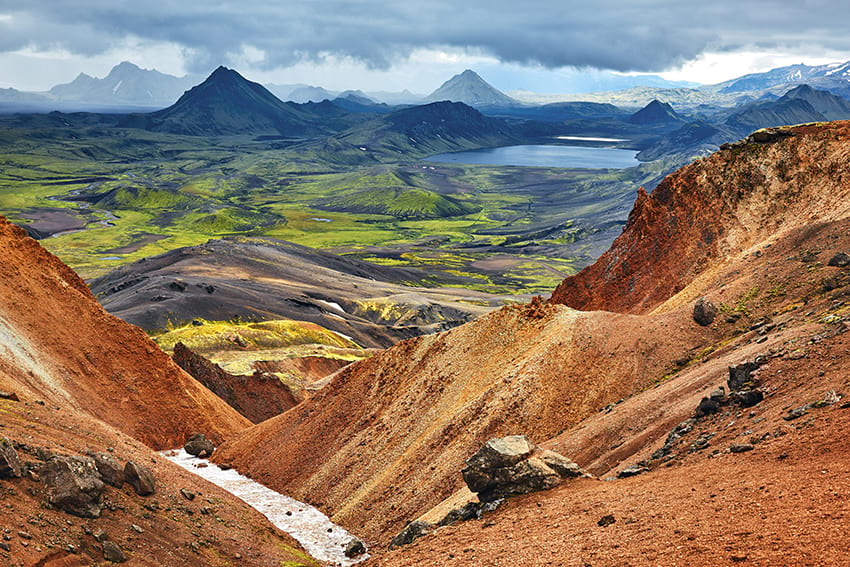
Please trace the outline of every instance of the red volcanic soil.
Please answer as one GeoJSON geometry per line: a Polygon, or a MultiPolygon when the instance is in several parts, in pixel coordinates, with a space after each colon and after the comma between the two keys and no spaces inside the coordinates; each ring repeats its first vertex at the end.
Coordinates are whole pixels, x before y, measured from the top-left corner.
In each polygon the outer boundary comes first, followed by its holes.
{"type": "Polygon", "coordinates": [[[108,314],[96,301],[83,281],[69,268],[26,235],[22,229],[0,218],[0,352],[5,352],[0,361],[0,390],[16,392],[22,399],[35,400],[89,413],[148,445],[157,449],[181,446],[189,435],[202,431],[217,442],[249,425],[248,421],[183,371],[139,329],[108,314]]]}
{"type": "Polygon", "coordinates": [[[847,122],[793,128],[792,135],[769,143],[750,143],[699,161],[665,180],[652,196],[641,195],[624,233],[595,265],[561,285],[554,299],[583,308],[622,311],[578,311],[553,303],[506,308],[446,333],[409,340],[337,373],[328,387],[292,410],[230,438],[215,458],[230,461],[263,483],[322,506],[332,517],[376,545],[375,565],[707,565],[749,561],[753,564],[850,564],[840,539],[847,521],[847,442],[840,432],[850,388],[846,375],[850,267],[827,266],[834,254],[850,251],[850,127],[847,122]],[[403,527],[461,489],[461,467],[487,437],[526,433],[532,441],[557,450],[603,478],[643,461],[649,471],[632,479],[574,482],[550,492],[517,498],[484,519],[441,529],[408,547],[386,554],[378,551],[403,527]],[[759,355],[768,362],[759,371],[766,399],[746,411],[727,405],[719,414],[699,420],[666,457],[651,458],[673,427],[692,416],[701,398],[726,381],[728,368],[759,355]],[[718,317],[705,328],[691,318],[695,299],[704,295],[718,306],[718,317]],[[782,419],[791,408],[835,398],[794,421],[782,419]],[[602,529],[595,522],[610,512],[617,523],[602,529]],[[732,444],[753,445],[747,453],[729,453],[732,444]],[[701,435],[712,435],[703,449],[694,444],[701,435]]]}
{"type": "Polygon", "coordinates": [[[94,519],[77,518],[47,505],[44,482],[34,477],[0,480],[0,541],[8,545],[8,550],[0,548],[0,565],[11,567],[108,565],[103,556],[102,547],[94,536],[101,532],[123,550],[132,566],[159,567],[181,565],[198,567],[243,565],[275,567],[286,565],[319,566],[305,556],[298,543],[269,524],[259,513],[228,493],[171,463],[139,442],[98,420],[69,408],[48,401],[43,406],[32,401],[0,401],[0,435],[19,444],[18,454],[23,462],[39,466],[42,452],[70,455],[83,455],[89,450],[108,452],[121,463],[131,459],[149,468],[156,476],[156,492],[148,497],[138,496],[127,483],[120,489],[107,486],[103,496],[104,506],[101,517],[94,519]],[[191,491],[196,497],[188,501],[180,489],[191,491]]]}
{"type": "Polygon", "coordinates": [[[664,179],[650,195],[641,189],[623,233],[597,262],[580,273],[565,280],[553,293],[551,301],[584,310],[604,310],[634,313],[646,312],[673,296],[707,269],[732,260],[735,254],[798,226],[844,218],[850,211],[850,143],[850,122],[834,122],[816,126],[802,126],[786,129],[790,137],[771,143],[753,143],[719,152],[685,167],[664,179]]]}

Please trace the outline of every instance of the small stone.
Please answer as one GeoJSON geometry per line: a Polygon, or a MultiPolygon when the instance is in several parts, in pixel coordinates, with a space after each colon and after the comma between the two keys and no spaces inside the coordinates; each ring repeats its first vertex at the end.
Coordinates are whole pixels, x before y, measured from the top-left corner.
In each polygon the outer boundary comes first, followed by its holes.
{"type": "Polygon", "coordinates": [[[125,554],[119,546],[113,542],[109,541],[104,541],[102,544],[102,549],[105,561],[106,560],[113,563],[121,563],[126,562],[127,559],[125,554]]]}
{"type": "Polygon", "coordinates": [[[344,552],[344,555],[349,558],[357,557],[366,553],[366,548],[362,541],[356,538],[349,541],[344,552]]]}
{"type": "Polygon", "coordinates": [[[21,478],[23,469],[17,453],[11,441],[5,437],[0,437],[0,478],[21,478]]]}
{"type": "Polygon", "coordinates": [[[702,326],[708,326],[713,322],[717,314],[717,307],[709,300],[703,297],[702,297],[697,300],[693,310],[693,320],[702,326]]]}
{"type": "Polygon", "coordinates": [[[720,410],[720,404],[716,401],[712,399],[707,397],[703,397],[698,405],[695,413],[696,417],[704,417],[716,413],[720,410]]]}
{"type": "Polygon", "coordinates": [[[135,524],[132,524],[131,527],[135,532],[140,533],[140,534],[144,532],[143,528],[135,524]]]}
{"type": "Polygon", "coordinates": [[[410,544],[416,539],[430,533],[432,525],[423,521],[417,520],[408,524],[399,534],[394,537],[390,543],[389,548],[392,549],[410,544]]]}
{"type": "Polygon", "coordinates": [[[755,448],[750,444],[734,444],[730,446],[730,451],[733,453],[741,453],[751,451],[755,448]]]}
{"type": "Polygon", "coordinates": [[[32,539],[32,535],[24,531],[18,531],[17,534],[20,538],[26,540],[30,540],[32,539]]]}
{"type": "Polygon", "coordinates": [[[16,393],[12,392],[10,392],[0,391],[0,399],[3,399],[13,401],[20,401],[20,400],[16,393]]]}
{"type": "Polygon", "coordinates": [[[201,458],[207,458],[211,456],[215,449],[214,445],[201,433],[197,433],[190,436],[190,437],[184,446],[184,450],[191,455],[201,458]]]}
{"type": "Polygon", "coordinates": [[[194,500],[195,496],[196,496],[195,493],[187,489],[181,487],[180,491],[181,495],[188,500],[194,500]]]}
{"type": "Polygon", "coordinates": [[[601,527],[606,527],[616,522],[615,517],[611,514],[607,514],[602,517],[596,524],[601,527]]]}
{"type": "Polygon", "coordinates": [[[845,267],[850,265],[850,255],[844,252],[840,252],[832,256],[828,262],[828,266],[839,267],[845,267]]]}
{"type": "Polygon", "coordinates": [[[154,493],[155,489],[155,479],[153,474],[145,467],[132,461],[128,461],[124,468],[124,473],[125,479],[134,489],[138,495],[145,496],[154,493]]]}
{"type": "Polygon", "coordinates": [[[787,414],[781,417],[786,421],[791,421],[800,417],[808,413],[808,406],[802,406],[792,410],[787,414]]]}
{"type": "Polygon", "coordinates": [[[635,465],[622,470],[617,474],[617,478],[627,478],[639,475],[649,471],[647,468],[639,465],[635,465]]]}
{"type": "Polygon", "coordinates": [[[11,547],[8,543],[2,542],[0,542],[0,549],[1,549],[8,552],[9,550],[10,552],[11,547]]]}

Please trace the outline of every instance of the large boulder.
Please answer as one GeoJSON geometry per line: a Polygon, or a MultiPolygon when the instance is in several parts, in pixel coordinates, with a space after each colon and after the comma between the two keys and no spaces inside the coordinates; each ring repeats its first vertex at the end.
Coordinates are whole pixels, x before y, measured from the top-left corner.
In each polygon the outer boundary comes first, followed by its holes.
{"type": "Polygon", "coordinates": [[[111,455],[107,453],[91,453],[90,455],[93,459],[98,472],[103,482],[112,486],[120,488],[124,482],[124,469],[116,459],[111,455]]]}
{"type": "Polygon", "coordinates": [[[693,320],[702,326],[709,326],[714,320],[718,311],[714,303],[704,297],[700,297],[696,302],[693,311],[693,320]]]}
{"type": "Polygon", "coordinates": [[[86,518],[96,518],[100,516],[101,510],[101,499],[104,488],[104,484],[101,480],[94,461],[90,458],[66,456],[54,456],[43,465],[40,471],[40,476],[46,489],[47,497],[49,503],[66,512],[73,515],[86,518]]]}
{"type": "Polygon", "coordinates": [[[202,458],[207,458],[211,456],[215,449],[214,445],[201,433],[196,433],[190,437],[184,446],[184,450],[191,455],[202,458]]]}
{"type": "Polygon", "coordinates": [[[476,492],[481,502],[490,502],[503,498],[531,492],[550,489],[560,483],[562,479],[588,475],[577,465],[565,457],[555,452],[541,449],[532,444],[525,436],[510,436],[490,440],[474,455],[468,459],[462,473],[464,479],[471,491],[476,492]]]}
{"type": "Polygon", "coordinates": [[[19,478],[22,474],[22,466],[16,451],[10,440],[4,437],[0,437],[0,478],[19,478]]]}
{"type": "Polygon", "coordinates": [[[152,472],[142,465],[129,460],[124,467],[124,478],[134,489],[137,495],[146,496],[155,492],[155,479],[152,472]]]}

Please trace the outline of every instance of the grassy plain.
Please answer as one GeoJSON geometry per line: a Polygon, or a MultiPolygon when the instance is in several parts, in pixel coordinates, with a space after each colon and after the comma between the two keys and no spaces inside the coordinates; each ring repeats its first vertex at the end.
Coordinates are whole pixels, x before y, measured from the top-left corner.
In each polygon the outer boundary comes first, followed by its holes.
{"type": "Polygon", "coordinates": [[[257,141],[247,137],[212,138],[179,136],[129,129],[86,127],[73,129],[45,126],[28,128],[0,122],[0,214],[35,228],[46,226],[50,213],[65,212],[60,223],[74,221],[86,230],[60,231],[41,242],[86,278],[94,278],[122,264],[181,247],[228,235],[262,235],[357,256],[377,263],[414,266],[470,276],[477,289],[502,293],[544,292],[589,261],[594,251],[581,247],[625,220],[638,185],[652,181],[660,172],[658,165],[648,164],[626,170],[580,170],[435,164],[420,160],[359,159],[355,165],[328,161],[312,146],[257,141]],[[493,265],[480,262],[495,255],[508,255],[516,260],[493,265]]]}

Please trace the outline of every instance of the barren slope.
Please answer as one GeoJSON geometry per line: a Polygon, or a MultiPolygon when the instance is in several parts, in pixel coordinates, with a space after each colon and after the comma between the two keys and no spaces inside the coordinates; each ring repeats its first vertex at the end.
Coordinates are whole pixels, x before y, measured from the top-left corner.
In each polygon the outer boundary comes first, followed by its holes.
{"type": "MultiPolygon", "coordinates": [[[[836,433],[838,424],[825,418],[826,430],[795,438],[775,432],[785,411],[849,387],[839,370],[846,359],[844,314],[850,279],[847,268],[825,266],[834,253],[849,249],[850,131],[847,122],[794,128],[792,136],[724,151],[681,170],[659,186],[657,195],[640,197],[625,232],[598,263],[560,286],[557,298],[588,306],[645,314],[629,315],[597,311],[578,312],[562,305],[539,305],[504,309],[444,334],[406,341],[377,356],[343,369],[325,391],[293,410],[230,439],[219,455],[263,482],[324,506],[340,522],[381,543],[461,486],[461,464],[487,437],[525,433],[535,442],[544,442],[603,476],[650,456],[676,424],[692,415],[700,398],[725,381],[728,367],[761,353],[773,361],[761,371],[768,398],[749,413],[728,408],[721,415],[701,421],[669,460],[646,462],[652,471],[629,481],[585,482],[509,502],[506,510],[481,521],[442,530],[409,548],[375,559],[393,565],[442,564],[451,561],[473,565],[673,564],[687,554],[669,546],[696,541],[682,564],[710,564],[722,549],[728,563],[740,546],[762,561],[782,560],[781,547],[803,563],[819,556],[837,558],[838,547],[817,542],[846,511],[844,505],[827,497],[814,498],[822,489],[842,493],[845,441],[836,433]],[[773,439],[786,455],[800,455],[788,472],[790,500],[758,511],[758,494],[746,492],[762,477],[781,483],[771,443],[742,456],[727,453],[730,443],[744,443],[758,433],[756,445],[773,439]],[[587,532],[607,509],[640,521],[604,543],[596,557],[587,532]],[[722,308],[711,327],[700,327],[691,318],[694,298],[705,293],[722,308]],[[725,505],[711,505],[703,494],[711,484],[730,493],[725,505]],[[710,450],[690,455],[687,449],[700,433],[714,435],[710,450]],[[744,523],[765,520],[765,534],[729,524],[739,514],[744,523]],[[816,502],[804,512],[788,517],[806,498],[816,502]],[[823,469],[831,481],[804,484],[823,469]],[[549,512],[535,506],[552,498],[559,502],[549,512]],[[686,531],[698,523],[698,537],[686,531]],[[704,463],[715,446],[718,456],[704,463]]],[[[823,408],[822,416],[842,416],[838,404],[823,408]]]]}
{"type": "Polygon", "coordinates": [[[552,301],[584,310],[602,309],[620,312],[640,313],[649,311],[679,291],[709,267],[716,269],[736,254],[798,226],[844,218],[850,211],[850,145],[847,141],[850,122],[832,123],[785,128],[768,143],[753,142],[718,152],[681,169],[668,177],[649,195],[641,190],[623,233],[597,262],[577,275],[566,280],[553,292],[552,301]]]}
{"type": "Polygon", "coordinates": [[[202,430],[217,441],[249,425],[248,421],[175,365],[141,330],[106,313],[77,275],[18,228],[0,218],[0,384],[0,390],[17,392],[19,396],[89,413],[155,449],[180,446],[188,435],[202,430]]]}

